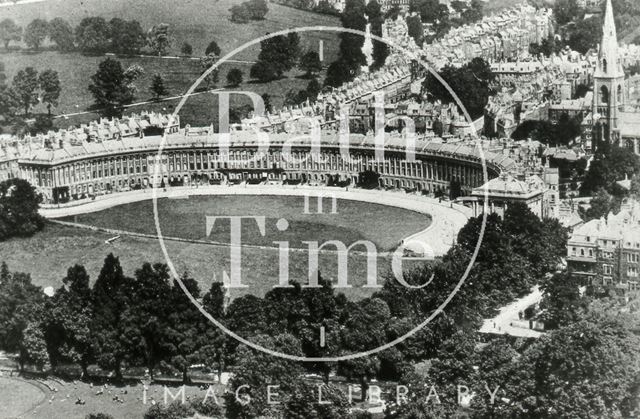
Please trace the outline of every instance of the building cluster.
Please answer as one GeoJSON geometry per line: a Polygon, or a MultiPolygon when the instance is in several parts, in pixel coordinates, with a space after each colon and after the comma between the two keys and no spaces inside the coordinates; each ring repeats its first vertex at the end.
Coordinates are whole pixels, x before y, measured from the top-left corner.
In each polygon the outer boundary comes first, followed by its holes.
{"type": "Polygon", "coordinates": [[[398,62],[388,62],[381,70],[371,73],[364,73],[352,81],[326,92],[321,92],[314,102],[309,102],[290,107],[285,107],[277,112],[266,112],[261,115],[253,114],[241,120],[240,124],[233,127],[237,130],[247,130],[258,129],[270,132],[293,132],[308,131],[311,124],[317,124],[324,128],[328,128],[339,123],[341,113],[355,115],[358,107],[363,105],[373,108],[375,101],[374,93],[384,93],[385,103],[400,100],[408,95],[412,79],[410,65],[406,61],[398,62]]]}
{"type": "Polygon", "coordinates": [[[509,137],[522,122],[529,120],[546,120],[557,121],[564,112],[569,116],[583,116],[589,111],[591,95],[578,99],[574,99],[580,85],[587,86],[592,84],[596,58],[592,55],[583,56],[573,51],[562,51],[547,58],[541,58],[535,62],[531,57],[526,61],[510,63],[506,62],[494,63],[496,82],[494,87],[500,91],[490,98],[485,110],[485,134],[489,136],[509,137]]]}
{"type": "Polygon", "coordinates": [[[438,70],[446,65],[461,66],[475,58],[479,57],[491,62],[502,60],[515,59],[528,50],[531,43],[539,43],[543,40],[553,35],[553,14],[551,9],[537,9],[527,3],[505,10],[499,14],[485,17],[479,22],[451,29],[444,37],[434,43],[423,46],[426,59],[438,70]]]}
{"type": "Polygon", "coordinates": [[[616,214],[610,213],[605,217],[587,222],[574,230],[568,242],[567,263],[571,275],[581,279],[584,285],[594,287],[596,292],[602,292],[613,289],[623,292],[638,290],[638,278],[640,270],[640,203],[630,199],[622,204],[620,212],[616,214]]]}

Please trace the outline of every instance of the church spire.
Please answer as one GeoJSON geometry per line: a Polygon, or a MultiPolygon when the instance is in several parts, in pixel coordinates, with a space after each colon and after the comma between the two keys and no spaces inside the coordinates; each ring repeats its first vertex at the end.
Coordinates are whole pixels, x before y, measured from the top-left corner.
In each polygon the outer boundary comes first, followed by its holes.
{"type": "Polygon", "coordinates": [[[614,19],[613,14],[613,10],[611,0],[607,0],[606,3],[604,22],[603,31],[603,42],[607,38],[611,38],[616,40],[616,46],[617,44],[617,39],[616,28],[614,19]]]}
{"type": "Polygon", "coordinates": [[[624,74],[618,52],[618,46],[617,33],[613,13],[613,9],[611,0],[606,0],[605,14],[604,19],[602,38],[599,51],[598,64],[596,71],[596,77],[618,77],[624,74]]]}
{"type": "Polygon", "coordinates": [[[618,77],[624,74],[618,53],[618,36],[616,32],[616,23],[613,17],[613,6],[611,6],[611,0],[607,0],[607,4],[604,13],[604,24],[602,27],[602,40],[600,43],[600,50],[598,53],[598,66],[595,77],[618,77]]]}

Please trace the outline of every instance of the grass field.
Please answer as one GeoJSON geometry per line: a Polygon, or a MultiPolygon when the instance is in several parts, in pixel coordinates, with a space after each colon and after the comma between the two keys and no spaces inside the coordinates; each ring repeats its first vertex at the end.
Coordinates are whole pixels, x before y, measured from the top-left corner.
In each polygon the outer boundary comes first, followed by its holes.
{"type": "MultiPolygon", "coordinates": [[[[43,419],[59,418],[72,419],[84,419],[89,413],[105,413],[119,419],[140,419],[151,406],[152,400],[157,403],[164,404],[164,386],[159,384],[149,384],[147,392],[147,404],[143,404],[143,390],[142,385],[123,384],[118,386],[110,385],[106,387],[78,381],[73,382],[56,379],[47,380],[48,384],[58,390],[54,392],[44,386],[38,385],[37,381],[33,379],[26,380],[0,377],[0,393],[2,401],[2,407],[0,411],[0,419],[18,418],[43,419]],[[84,400],[84,405],[76,404],[77,399],[84,400]],[[114,396],[118,396],[118,400],[113,400],[114,396]]],[[[207,392],[194,385],[185,387],[185,398],[202,401],[207,392]]],[[[219,401],[222,402],[223,386],[217,384],[213,386],[219,401]]],[[[177,394],[178,387],[169,387],[168,390],[173,394],[177,394]]],[[[168,394],[168,403],[172,397],[168,394]]]]}
{"type": "MultiPolygon", "coordinates": [[[[62,54],[55,51],[45,51],[38,53],[11,51],[0,54],[0,61],[4,61],[8,76],[12,78],[17,71],[30,65],[38,70],[51,69],[58,71],[61,80],[62,94],[58,106],[52,110],[56,114],[77,113],[88,109],[93,102],[93,98],[87,88],[91,82],[91,77],[97,69],[98,65],[106,57],[84,56],[76,53],[62,54]]],[[[135,102],[148,101],[152,96],[150,89],[152,78],[157,73],[162,75],[170,96],[182,94],[186,92],[202,73],[199,61],[189,60],[160,59],[153,57],[143,58],[118,58],[125,68],[133,64],[142,66],[145,72],[141,78],[136,81],[137,90],[135,102]]],[[[221,66],[219,81],[215,87],[233,91],[251,91],[259,94],[268,93],[271,97],[273,106],[278,108],[282,105],[286,92],[290,89],[300,90],[306,88],[309,81],[297,77],[300,72],[293,70],[285,78],[267,83],[255,83],[249,79],[250,64],[226,63],[221,66]],[[233,68],[239,68],[244,74],[244,82],[236,88],[225,88],[227,72],[233,68]]],[[[212,94],[202,94],[189,98],[180,112],[182,124],[190,124],[194,126],[206,126],[218,120],[217,97],[212,94]]],[[[179,101],[179,99],[130,107],[125,114],[149,110],[167,112],[172,112],[179,101]]],[[[88,122],[100,118],[95,112],[79,116],[73,116],[67,119],[59,118],[55,120],[56,125],[61,128],[88,122]]],[[[234,94],[231,98],[231,107],[251,103],[248,98],[234,94]]],[[[46,112],[44,104],[34,108],[35,112],[46,112]]]]}
{"type": "Polygon", "coordinates": [[[45,392],[35,384],[21,379],[13,379],[0,377],[0,402],[2,406],[0,409],[0,419],[16,418],[29,411],[43,402],[46,397],[45,392]]]}
{"type": "MultiPolygon", "coordinates": [[[[104,242],[114,235],[48,223],[43,231],[30,238],[15,238],[0,243],[0,257],[9,264],[9,269],[31,273],[33,280],[37,285],[59,287],[68,267],[76,263],[85,265],[93,280],[97,276],[107,254],[112,253],[119,257],[126,273],[130,275],[145,262],[166,262],[157,240],[125,236],[110,244],[104,242]]],[[[405,235],[424,228],[431,222],[428,217],[413,212],[363,203],[345,210],[350,203],[339,201],[337,218],[320,219],[313,224],[294,213],[303,211],[299,205],[288,201],[292,209],[279,214],[290,220],[298,233],[311,226],[317,234],[323,234],[322,224],[335,226],[326,231],[338,234],[348,243],[362,237],[369,238],[384,248],[392,247],[405,235]]],[[[222,270],[230,271],[230,254],[229,247],[171,241],[165,241],[168,252],[178,272],[187,271],[200,282],[202,289],[207,290],[214,280],[222,281],[222,270]]],[[[244,294],[262,295],[278,283],[279,274],[278,249],[243,248],[242,257],[242,280],[249,288],[232,291],[232,298],[244,294]]],[[[93,221],[97,223],[114,223],[111,228],[137,228],[148,232],[152,222],[152,214],[140,206],[135,212],[130,208],[114,208],[109,212],[92,214],[93,219],[79,217],[79,221],[93,221]]],[[[193,229],[195,235],[204,236],[204,213],[198,211],[206,207],[206,201],[189,201],[175,200],[166,203],[168,210],[172,206],[181,206],[188,202],[196,202],[199,209],[189,216],[186,212],[167,213],[164,217],[167,230],[179,233],[180,228],[193,229]],[[172,219],[176,225],[169,225],[172,219]]],[[[366,281],[366,256],[352,253],[349,257],[349,282],[355,286],[344,293],[351,298],[361,298],[371,294],[371,290],[358,287],[366,281]]],[[[290,256],[290,279],[306,282],[308,275],[308,253],[291,251],[290,256]]],[[[277,207],[267,209],[265,201],[260,201],[261,207],[245,208],[237,215],[256,214],[256,208],[260,208],[260,214],[270,215],[268,237],[272,240],[293,239],[272,229],[277,207]]],[[[324,278],[337,279],[337,255],[323,252],[319,259],[320,273],[324,278]]],[[[379,256],[377,269],[380,284],[389,270],[390,258],[379,256]]],[[[226,233],[215,234],[222,239],[229,237],[226,233]]],[[[249,239],[257,236],[254,228],[252,235],[244,234],[249,239]]]]}
{"type": "MultiPolygon", "coordinates": [[[[243,222],[242,241],[245,245],[274,246],[273,241],[288,241],[291,248],[307,248],[303,241],[317,241],[321,243],[331,240],[339,240],[348,245],[358,240],[366,239],[374,242],[380,251],[389,251],[397,246],[401,239],[428,226],[431,220],[427,215],[377,204],[363,204],[357,201],[337,200],[337,214],[330,214],[330,205],[323,214],[304,214],[304,197],[223,195],[219,196],[193,196],[188,199],[171,199],[165,198],[158,200],[158,210],[163,236],[229,243],[230,220],[217,220],[210,237],[206,237],[205,226],[205,216],[266,216],[266,234],[261,236],[255,222],[243,222]],[[281,218],[287,219],[290,228],[282,232],[276,228],[276,221],[281,218]]],[[[118,206],[98,212],[64,218],[64,220],[101,227],[156,235],[152,201],[148,200],[118,206]]],[[[315,202],[311,202],[311,209],[315,210],[315,202]]]]}
{"type": "MultiPolygon", "coordinates": [[[[230,22],[230,7],[239,3],[239,0],[150,0],[120,1],[86,0],[79,1],[63,0],[49,0],[45,2],[2,8],[2,18],[11,18],[24,28],[32,19],[39,18],[50,20],[58,16],[66,19],[72,26],[76,26],[85,16],[100,16],[107,20],[116,17],[128,20],[138,20],[145,30],[159,23],[169,24],[173,41],[168,53],[177,55],[183,42],[192,44],[196,56],[203,55],[206,47],[211,40],[216,40],[224,53],[228,52],[250,40],[257,38],[267,33],[294,27],[325,25],[326,26],[341,26],[337,17],[299,10],[269,3],[269,11],[264,20],[243,24],[230,22]]],[[[323,39],[328,53],[336,50],[337,37],[334,33],[325,32],[301,35],[303,46],[317,48],[319,38],[323,39]]],[[[254,52],[244,52],[238,59],[250,60],[255,57],[254,52]]],[[[334,59],[331,55],[326,59],[334,59]]]]}
{"type": "MultiPolygon", "coordinates": [[[[74,26],[85,16],[101,16],[108,20],[113,17],[139,20],[145,29],[161,22],[170,24],[173,43],[167,54],[178,54],[183,42],[189,42],[194,47],[194,56],[203,55],[207,44],[215,39],[225,54],[242,45],[267,33],[292,27],[313,26],[340,26],[339,20],[335,17],[313,13],[271,4],[265,20],[244,24],[230,22],[228,9],[237,1],[225,0],[212,1],[196,0],[175,3],[167,0],[142,0],[131,2],[88,0],[79,3],[67,0],[52,0],[44,2],[3,8],[2,17],[12,18],[20,25],[24,27],[33,19],[38,17],[50,20],[56,17],[64,17],[74,26]]],[[[85,110],[94,102],[87,89],[100,61],[104,60],[105,56],[87,56],[76,53],[61,53],[49,50],[38,52],[23,50],[1,50],[0,61],[4,62],[9,81],[20,69],[31,66],[40,72],[49,68],[59,72],[61,80],[62,92],[58,106],[53,110],[57,114],[74,113],[85,110]]],[[[134,58],[118,57],[125,67],[134,63],[143,66],[145,75],[135,83],[138,88],[136,102],[148,100],[152,95],[149,91],[152,77],[156,72],[163,76],[170,95],[182,94],[192,85],[201,73],[199,62],[195,60],[179,59],[163,59],[154,57],[134,58]]],[[[287,78],[266,84],[249,83],[250,64],[230,63],[222,66],[217,87],[223,87],[226,82],[226,72],[235,67],[243,71],[245,82],[235,90],[249,90],[260,94],[268,92],[272,98],[272,105],[281,107],[285,93],[290,89],[304,89],[309,81],[296,78],[301,72],[294,70],[287,74],[287,78]]],[[[195,125],[206,125],[217,121],[216,100],[212,95],[203,95],[190,98],[180,114],[184,123],[195,125]]],[[[335,33],[327,32],[301,33],[302,50],[318,50],[319,40],[323,40],[326,64],[334,60],[338,41],[335,33]]],[[[61,128],[97,119],[96,113],[57,120],[56,125],[61,128]]],[[[138,108],[131,108],[129,112],[138,112],[142,110],[172,111],[178,100],[156,104],[143,105],[138,108]]],[[[238,54],[234,59],[254,62],[259,52],[259,46],[254,46],[238,54]]],[[[232,106],[248,102],[233,96],[232,106]]],[[[44,106],[38,106],[35,111],[44,112],[44,106]]]]}

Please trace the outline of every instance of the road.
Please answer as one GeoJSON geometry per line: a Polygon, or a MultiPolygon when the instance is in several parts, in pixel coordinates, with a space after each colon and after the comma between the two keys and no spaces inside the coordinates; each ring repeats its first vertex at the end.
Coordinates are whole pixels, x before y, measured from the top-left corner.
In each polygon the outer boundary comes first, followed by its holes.
{"type": "MultiPolygon", "coordinates": [[[[170,101],[180,99],[184,97],[189,97],[209,93],[215,92],[223,90],[222,88],[215,89],[197,92],[192,93],[188,95],[179,95],[168,97],[163,98],[156,100],[150,100],[138,102],[123,106],[126,108],[129,108],[137,106],[170,101]]],[[[93,110],[89,111],[83,111],[74,113],[70,113],[57,115],[52,118],[56,119],[62,118],[67,119],[70,117],[80,115],[93,114],[99,112],[99,110],[93,110]]]]}
{"type": "Polygon", "coordinates": [[[542,297],[542,293],[536,285],[529,294],[500,309],[500,313],[493,319],[485,319],[483,326],[479,329],[480,333],[499,334],[506,334],[511,336],[536,338],[541,336],[544,333],[527,328],[528,321],[519,321],[519,313],[523,311],[528,307],[541,301],[542,297]]]}

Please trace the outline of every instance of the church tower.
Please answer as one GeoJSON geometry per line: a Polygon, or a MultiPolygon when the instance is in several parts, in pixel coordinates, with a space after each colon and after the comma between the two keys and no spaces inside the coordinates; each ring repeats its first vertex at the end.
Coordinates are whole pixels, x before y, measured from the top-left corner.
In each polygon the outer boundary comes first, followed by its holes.
{"type": "Polygon", "coordinates": [[[620,113],[624,111],[625,99],[625,77],[618,51],[618,42],[611,0],[607,0],[604,20],[603,31],[594,78],[594,104],[593,108],[594,122],[594,139],[601,141],[618,142],[618,118],[620,113]]]}

